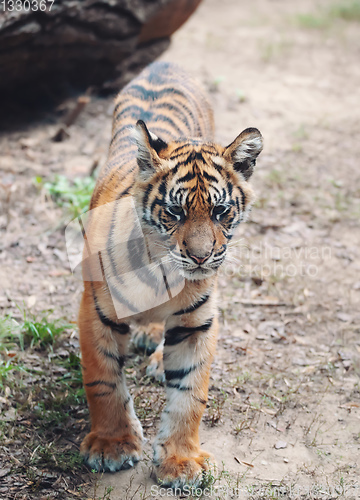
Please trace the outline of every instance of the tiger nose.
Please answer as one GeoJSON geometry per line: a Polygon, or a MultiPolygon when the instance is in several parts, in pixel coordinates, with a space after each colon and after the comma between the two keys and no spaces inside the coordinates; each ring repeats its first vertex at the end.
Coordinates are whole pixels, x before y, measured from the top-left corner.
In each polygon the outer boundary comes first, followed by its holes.
{"type": "Polygon", "coordinates": [[[207,255],[203,256],[190,255],[191,259],[195,261],[199,265],[204,263],[210,257],[212,252],[209,252],[207,255]]]}

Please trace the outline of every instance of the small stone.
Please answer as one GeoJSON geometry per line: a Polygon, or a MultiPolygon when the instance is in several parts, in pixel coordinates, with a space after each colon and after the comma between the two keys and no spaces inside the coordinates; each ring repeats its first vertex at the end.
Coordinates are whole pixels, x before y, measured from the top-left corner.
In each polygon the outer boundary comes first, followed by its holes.
{"type": "Polygon", "coordinates": [[[275,449],[283,449],[287,447],[287,442],[283,441],[279,441],[274,445],[275,449]]]}
{"type": "Polygon", "coordinates": [[[353,317],[346,313],[339,312],[338,314],[337,312],[337,317],[340,321],[347,322],[351,322],[353,317]]]}

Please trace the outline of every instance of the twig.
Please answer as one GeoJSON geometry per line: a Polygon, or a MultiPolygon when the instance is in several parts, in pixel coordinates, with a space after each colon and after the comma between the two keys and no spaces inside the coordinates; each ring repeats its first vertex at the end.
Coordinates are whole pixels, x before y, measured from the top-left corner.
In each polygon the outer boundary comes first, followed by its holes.
{"type": "Polygon", "coordinates": [[[52,140],[56,142],[61,142],[66,138],[70,136],[67,130],[77,119],[86,106],[90,101],[89,91],[84,95],[79,97],[74,108],[70,110],[70,111],[67,115],[64,120],[64,124],[60,126],[58,130],[52,138],[52,140]]]}

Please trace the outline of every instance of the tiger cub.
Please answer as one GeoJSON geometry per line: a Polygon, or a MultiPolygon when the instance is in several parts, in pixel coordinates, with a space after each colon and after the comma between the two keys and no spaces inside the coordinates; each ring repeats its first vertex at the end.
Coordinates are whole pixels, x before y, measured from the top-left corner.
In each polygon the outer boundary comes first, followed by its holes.
{"type": "Polygon", "coordinates": [[[163,338],[153,356],[164,367],[167,402],[161,418],[160,429],[154,444],[154,461],[159,482],[174,488],[200,484],[203,471],[208,469],[212,456],[200,448],[198,430],[207,401],[210,366],[215,352],[218,326],[216,298],[217,272],[223,262],[235,228],[244,219],[253,200],[253,192],[248,182],[263,144],[261,133],[255,128],[247,128],[226,148],[213,142],[214,127],[212,109],[202,88],[175,65],[158,61],[148,67],[122,90],[116,99],[113,121],[112,138],[107,162],[101,171],[93,194],[87,219],[82,228],[85,245],[83,260],[84,291],[78,319],[82,357],[83,377],[91,418],[91,431],[82,442],[81,452],[90,468],[100,471],[115,471],[131,467],[141,458],[143,439],[142,429],[126,386],[124,370],[132,325],[147,325],[151,323],[165,323],[163,338]]]}

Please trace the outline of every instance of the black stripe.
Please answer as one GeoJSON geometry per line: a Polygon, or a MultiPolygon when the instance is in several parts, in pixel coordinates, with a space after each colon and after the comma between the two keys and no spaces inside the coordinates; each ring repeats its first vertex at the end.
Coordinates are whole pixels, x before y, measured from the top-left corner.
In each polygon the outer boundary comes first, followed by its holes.
{"type": "Polygon", "coordinates": [[[183,182],[187,182],[193,180],[196,176],[195,172],[191,170],[189,172],[182,177],[181,177],[176,180],[176,184],[179,184],[183,182]]]}
{"type": "Polygon", "coordinates": [[[166,94],[171,94],[171,96],[178,95],[184,97],[184,93],[171,87],[166,87],[159,90],[148,89],[139,84],[132,84],[127,90],[129,94],[133,94],[134,96],[139,98],[145,101],[155,101],[157,100],[166,94]]]}
{"type": "Polygon", "coordinates": [[[164,371],[166,380],[169,381],[173,379],[181,379],[183,378],[196,369],[200,365],[194,365],[191,367],[186,369],[170,370],[166,370],[164,371]]]}
{"type": "Polygon", "coordinates": [[[194,311],[200,307],[207,302],[207,301],[210,297],[210,295],[205,295],[204,297],[199,300],[199,301],[184,309],[182,309],[172,314],[176,315],[180,315],[189,313],[194,311]]]}
{"type": "Polygon", "coordinates": [[[233,235],[234,234],[228,234],[224,231],[222,231],[222,233],[224,236],[228,241],[232,239],[233,235]]]}
{"type": "Polygon", "coordinates": [[[154,126],[151,127],[151,131],[156,134],[155,135],[159,136],[163,136],[168,139],[170,139],[173,135],[174,130],[169,129],[159,126],[155,123],[154,126]]]}
{"type": "MultiPolygon", "coordinates": [[[[187,152],[189,151],[184,151],[177,154],[172,154],[169,159],[172,160],[176,160],[181,157],[189,153],[187,152]]],[[[183,149],[186,148],[186,150],[189,146],[190,145],[186,144],[181,148],[177,148],[179,149],[183,149]]]]}
{"type": "Polygon", "coordinates": [[[221,198],[221,194],[219,190],[216,186],[212,185],[211,188],[216,192],[218,196],[218,200],[217,200],[218,202],[221,198]]]}
{"type": "Polygon", "coordinates": [[[184,386],[180,386],[180,384],[176,384],[168,383],[167,386],[169,388],[176,389],[182,391],[189,391],[193,389],[190,387],[184,386]]]}
{"type": "Polygon", "coordinates": [[[144,262],[143,258],[146,258],[146,254],[145,239],[128,240],[128,257],[131,264],[134,272],[139,280],[150,288],[155,295],[159,294],[159,289],[161,281],[159,281],[157,274],[159,274],[156,267],[153,272],[146,262],[144,262]]]}
{"type": "Polygon", "coordinates": [[[158,187],[158,190],[160,194],[164,197],[165,197],[167,190],[167,178],[165,177],[161,182],[158,187]]]}
{"type": "Polygon", "coordinates": [[[226,252],[227,248],[227,246],[225,245],[222,246],[225,247],[214,255],[214,259],[215,259],[221,256],[226,252]]]}
{"type": "Polygon", "coordinates": [[[239,214],[240,212],[240,206],[239,199],[237,196],[235,199],[236,208],[238,212],[239,214]]]}
{"type": "Polygon", "coordinates": [[[97,385],[104,385],[114,389],[116,388],[116,384],[114,383],[99,380],[89,383],[84,384],[89,387],[93,387],[97,385]]]}
{"type": "Polygon", "coordinates": [[[99,306],[96,298],[94,294],[94,297],[95,307],[100,320],[104,325],[109,327],[113,330],[122,335],[128,334],[130,332],[130,328],[128,324],[124,323],[116,323],[106,316],[102,311],[99,306]]]}
{"type": "Polygon", "coordinates": [[[96,397],[101,397],[105,396],[110,395],[113,393],[111,392],[103,392],[101,393],[96,393],[91,396],[96,397]]]}
{"type": "Polygon", "coordinates": [[[153,121],[153,117],[156,112],[156,122],[166,122],[175,130],[178,135],[183,136],[184,132],[173,120],[172,118],[164,114],[157,112],[157,110],[151,111],[145,111],[142,107],[132,104],[121,110],[116,117],[116,120],[124,118],[130,116],[135,120],[133,121],[141,120],[147,123],[153,121]]]}
{"type": "MultiPolygon", "coordinates": [[[[112,240],[115,226],[117,219],[117,211],[118,205],[116,205],[112,212],[111,223],[107,241],[107,253],[111,264],[112,276],[120,285],[123,285],[123,280],[117,269],[116,263],[113,254],[113,250],[115,247],[112,240]]],[[[106,282],[112,296],[118,301],[122,304],[126,306],[129,310],[135,313],[139,312],[121,293],[118,288],[110,283],[106,282]]]]}
{"type": "Polygon", "coordinates": [[[125,363],[126,357],[127,356],[121,355],[117,355],[111,352],[104,349],[100,349],[100,352],[107,357],[116,361],[120,369],[122,369],[125,363]]]}
{"type": "Polygon", "coordinates": [[[131,114],[134,118],[134,121],[137,121],[137,119],[140,119],[144,121],[148,121],[152,119],[153,115],[153,112],[149,111],[145,111],[142,107],[135,104],[129,104],[129,105],[122,109],[121,110],[115,117],[115,121],[116,120],[123,118],[126,113],[130,112],[130,116],[131,114]]]}
{"type": "Polygon", "coordinates": [[[212,162],[212,166],[221,174],[224,175],[224,173],[225,169],[220,165],[214,162],[212,162]]]}
{"type": "Polygon", "coordinates": [[[128,124],[121,127],[116,131],[112,138],[110,143],[110,147],[116,141],[118,136],[122,134],[123,132],[128,131],[129,135],[132,127],[128,124]]]}
{"type": "Polygon", "coordinates": [[[207,404],[207,400],[201,399],[203,398],[199,398],[193,395],[194,399],[195,399],[202,404],[205,405],[207,404]]]}
{"type": "Polygon", "coordinates": [[[240,190],[241,194],[241,200],[242,210],[245,211],[245,198],[246,200],[245,194],[241,187],[239,185],[238,188],[240,190]]]}
{"type": "Polygon", "coordinates": [[[143,208],[145,211],[146,205],[147,205],[150,194],[154,187],[152,184],[149,184],[146,189],[143,200],[143,208]]]}
{"type": "MultiPolygon", "coordinates": [[[[122,199],[121,198],[126,196],[129,195],[130,191],[130,187],[128,188],[122,192],[120,193],[116,196],[116,200],[122,199]]],[[[129,171],[131,172],[135,167],[132,167],[134,168],[129,171]]]]}
{"type": "Polygon", "coordinates": [[[157,123],[162,122],[170,125],[175,132],[180,136],[184,135],[184,131],[169,117],[163,114],[161,114],[157,113],[156,117],[156,121],[157,123]]]}
{"type": "Polygon", "coordinates": [[[202,174],[203,176],[206,180],[214,182],[218,182],[218,179],[214,176],[210,174],[204,170],[203,169],[202,174]]]}
{"type": "Polygon", "coordinates": [[[194,159],[197,161],[201,161],[199,162],[205,163],[204,159],[202,155],[202,151],[197,151],[193,153],[194,157],[194,159]]]}
{"type": "Polygon", "coordinates": [[[186,110],[185,114],[184,110],[176,106],[175,107],[173,103],[166,102],[162,102],[156,107],[154,112],[157,113],[157,111],[163,109],[161,108],[167,109],[175,113],[181,120],[186,126],[188,131],[190,131],[191,127],[188,120],[189,114],[193,121],[194,122],[195,121],[193,116],[190,110],[186,110]]]}
{"type": "Polygon", "coordinates": [[[188,327],[178,326],[170,329],[166,331],[165,336],[165,346],[173,346],[178,344],[185,340],[195,333],[198,332],[205,332],[210,329],[212,324],[213,318],[210,318],[207,322],[201,325],[194,327],[188,327]]]}
{"type": "MultiPolygon", "coordinates": [[[[131,311],[135,313],[138,313],[139,311],[134,305],[127,301],[123,295],[121,293],[118,288],[111,283],[107,283],[110,293],[113,299],[115,299],[119,302],[124,305],[131,311]]],[[[113,275],[113,276],[120,285],[120,286],[124,284],[123,283],[121,276],[117,275],[113,275]]]]}
{"type": "Polygon", "coordinates": [[[158,206],[163,207],[164,205],[164,199],[162,198],[156,197],[152,202],[150,207],[150,211],[151,213],[153,212],[155,207],[158,206]]]}
{"type": "Polygon", "coordinates": [[[191,153],[190,155],[189,155],[181,161],[178,161],[175,166],[171,170],[174,176],[176,174],[180,167],[185,166],[186,166],[192,162],[193,162],[193,157],[191,153]]]}

